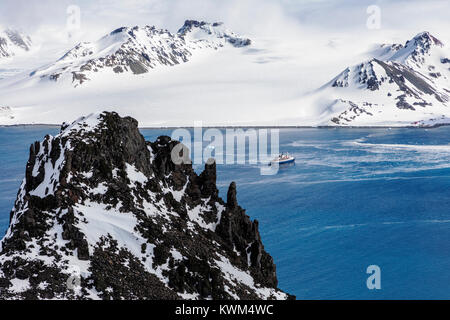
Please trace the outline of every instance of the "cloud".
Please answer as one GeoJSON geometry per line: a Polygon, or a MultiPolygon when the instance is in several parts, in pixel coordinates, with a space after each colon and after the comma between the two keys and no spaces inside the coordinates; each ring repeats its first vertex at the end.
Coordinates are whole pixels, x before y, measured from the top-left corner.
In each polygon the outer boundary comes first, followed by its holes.
{"type": "Polygon", "coordinates": [[[307,40],[316,37],[328,37],[321,42],[329,43],[333,39],[333,43],[338,43],[340,38],[372,41],[381,39],[390,40],[404,40],[423,30],[428,30],[445,37],[450,25],[448,17],[450,10],[450,2],[445,0],[431,0],[426,2],[415,0],[345,0],[188,0],[42,0],[38,1],[20,0],[0,0],[0,19],[2,25],[17,28],[32,34],[38,34],[37,39],[52,39],[56,41],[63,40],[68,17],[66,8],[70,5],[78,5],[81,10],[81,29],[76,40],[92,41],[119,26],[130,25],[154,25],[175,32],[186,19],[193,19],[225,22],[228,27],[240,33],[254,35],[272,37],[277,36],[287,38],[303,37],[307,40]],[[381,30],[368,30],[366,26],[368,15],[366,11],[369,5],[378,5],[381,10],[381,30]]]}
{"type": "Polygon", "coordinates": [[[29,32],[43,24],[63,24],[66,18],[65,11],[70,2],[66,0],[59,0],[57,1],[51,0],[29,1],[23,0],[0,0],[0,19],[4,26],[12,27],[29,32]]]}

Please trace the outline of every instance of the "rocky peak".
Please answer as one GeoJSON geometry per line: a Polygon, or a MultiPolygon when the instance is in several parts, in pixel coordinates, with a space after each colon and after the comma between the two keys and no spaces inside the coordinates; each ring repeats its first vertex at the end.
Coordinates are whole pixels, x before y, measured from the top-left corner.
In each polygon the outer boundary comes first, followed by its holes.
{"type": "Polygon", "coordinates": [[[413,39],[406,42],[405,47],[414,46],[412,47],[421,48],[425,50],[426,50],[435,45],[436,46],[442,47],[444,46],[442,42],[430,33],[426,31],[425,31],[416,35],[413,39]]]}
{"type": "Polygon", "coordinates": [[[190,39],[195,41],[202,40],[211,39],[216,39],[215,42],[219,39],[223,39],[230,44],[236,47],[242,47],[247,46],[251,44],[251,40],[246,38],[242,38],[233,32],[225,28],[222,22],[208,23],[204,21],[186,20],[183,26],[179,30],[177,34],[185,39],[190,39]]]}
{"type": "Polygon", "coordinates": [[[5,57],[7,58],[15,56],[16,54],[25,52],[31,50],[32,42],[30,37],[23,34],[16,30],[11,29],[7,29],[0,32],[0,57],[5,57]]]}
{"type": "Polygon", "coordinates": [[[420,33],[405,43],[404,47],[394,53],[388,60],[397,62],[402,63],[414,68],[420,68],[426,64],[429,56],[433,54],[434,48],[441,48],[445,45],[438,39],[429,33],[430,32],[424,32],[420,33]]]}
{"type": "Polygon", "coordinates": [[[8,29],[5,32],[11,41],[17,46],[21,48],[26,51],[29,51],[31,46],[31,38],[22,34],[16,30],[8,29]]]}
{"type": "Polygon", "coordinates": [[[232,182],[229,187],[227,194],[227,208],[233,209],[237,208],[237,203],[236,190],[236,186],[235,182],[232,182]]]}
{"type": "Polygon", "coordinates": [[[214,161],[208,161],[203,172],[198,176],[189,163],[175,164],[171,161],[171,152],[180,142],[163,135],[153,142],[145,141],[138,129],[137,120],[105,112],[81,118],[71,124],[63,124],[58,136],[49,136],[31,146],[25,177],[12,210],[9,229],[0,244],[0,299],[285,299],[291,297],[277,288],[276,269],[272,258],[264,249],[258,229],[258,221],[251,221],[237,202],[235,182],[230,185],[226,203],[219,197],[216,185],[216,166],[214,161]],[[77,286],[70,285],[75,278],[77,286]]]}
{"type": "Polygon", "coordinates": [[[209,23],[204,21],[190,20],[186,20],[181,28],[179,29],[177,33],[182,36],[197,29],[205,31],[209,33],[215,32],[213,31],[215,30],[224,30],[223,22],[219,22],[209,23]]]}
{"type": "Polygon", "coordinates": [[[210,24],[204,21],[190,20],[186,20],[183,25],[178,31],[178,34],[184,35],[188,32],[192,31],[195,28],[200,28],[210,24]]]}
{"type": "Polygon", "coordinates": [[[200,175],[202,190],[201,188],[202,195],[207,196],[217,197],[218,195],[218,191],[216,185],[216,164],[214,160],[213,159],[209,159],[205,165],[205,169],[200,175]]]}

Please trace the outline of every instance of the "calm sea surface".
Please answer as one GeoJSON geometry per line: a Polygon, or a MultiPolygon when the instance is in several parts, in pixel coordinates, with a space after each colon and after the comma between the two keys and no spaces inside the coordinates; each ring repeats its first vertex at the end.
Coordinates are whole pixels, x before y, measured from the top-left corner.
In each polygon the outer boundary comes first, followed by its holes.
{"type": "MultiPolygon", "coordinates": [[[[296,158],[296,165],[281,168],[277,175],[262,176],[257,165],[218,165],[218,185],[221,196],[225,198],[229,182],[237,181],[238,201],[251,217],[260,221],[260,229],[264,245],[276,262],[280,288],[296,295],[298,299],[392,299],[396,298],[415,299],[450,298],[450,126],[434,129],[280,129],[280,150],[292,153],[296,158]],[[368,290],[366,284],[368,265],[378,265],[381,270],[381,290],[368,290]]],[[[24,173],[30,144],[36,140],[41,140],[45,134],[57,134],[59,129],[51,127],[0,127],[0,233],[4,233],[8,225],[9,215],[24,173]]],[[[150,141],[162,134],[171,135],[171,130],[143,129],[142,134],[150,141]]]]}

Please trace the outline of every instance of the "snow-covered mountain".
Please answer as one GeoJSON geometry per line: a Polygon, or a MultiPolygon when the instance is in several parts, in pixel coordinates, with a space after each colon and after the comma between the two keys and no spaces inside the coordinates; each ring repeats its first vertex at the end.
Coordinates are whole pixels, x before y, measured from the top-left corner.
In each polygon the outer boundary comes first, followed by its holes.
{"type": "Polygon", "coordinates": [[[30,50],[32,45],[32,42],[30,37],[23,34],[15,30],[9,29],[4,30],[0,32],[0,60],[7,58],[11,58],[18,54],[21,54],[30,50]]]}
{"type": "Polygon", "coordinates": [[[0,107],[0,122],[1,120],[10,119],[14,119],[14,116],[12,115],[12,111],[10,107],[4,106],[5,107],[0,107]]]}
{"type": "Polygon", "coordinates": [[[23,73],[0,80],[1,107],[5,107],[5,111],[0,113],[0,124],[55,124],[75,118],[80,115],[104,110],[126,112],[141,120],[142,125],[148,127],[164,127],[191,126],[200,119],[207,126],[429,126],[450,123],[450,56],[448,47],[436,37],[427,32],[420,33],[404,44],[380,44],[375,49],[369,44],[359,46],[342,41],[338,57],[333,56],[337,49],[306,41],[273,37],[266,39],[253,35],[251,41],[226,30],[222,24],[193,21],[187,21],[176,34],[150,27],[121,28],[92,43],[81,43],[44,67],[29,69],[23,73]],[[312,48],[317,51],[311,56],[306,54],[312,48]],[[339,73],[340,68],[351,65],[339,73]]]}
{"type": "Polygon", "coordinates": [[[374,51],[374,57],[369,60],[348,68],[319,90],[317,94],[330,100],[326,114],[331,117],[323,124],[348,125],[433,125],[450,122],[450,56],[446,50],[443,43],[426,31],[419,34],[404,44],[382,45],[374,51]]]}
{"type": "Polygon", "coordinates": [[[123,27],[115,30],[95,42],[85,42],[79,44],[69,51],[56,62],[31,72],[30,77],[36,77],[58,81],[70,81],[76,86],[95,77],[106,75],[122,73],[142,74],[148,72],[152,69],[164,66],[172,66],[188,62],[193,55],[204,50],[216,50],[228,44],[235,47],[249,46],[251,42],[248,38],[243,38],[226,29],[222,23],[211,23],[187,20],[177,33],[173,34],[167,30],[157,29],[153,26],[136,27],[123,27]]]}
{"type": "Polygon", "coordinates": [[[129,117],[121,118],[118,114],[104,112],[81,118],[71,124],[64,124],[59,135],[45,137],[43,141],[31,145],[25,176],[10,216],[10,225],[6,235],[0,242],[0,299],[280,299],[293,298],[277,288],[276,269],[272,258],[264,249],[258,229],[258,221],[251,221],[237,202],[235,182],[230,184],[226,202],[219,197],[216,185],[216,163],[208,161],[203,172],[198,176],[190,164],[174,164],[171,159],[172,149],[180,143],[164,135],[153,142],[146,142],[138,129],[137,121],[129,117]]]}

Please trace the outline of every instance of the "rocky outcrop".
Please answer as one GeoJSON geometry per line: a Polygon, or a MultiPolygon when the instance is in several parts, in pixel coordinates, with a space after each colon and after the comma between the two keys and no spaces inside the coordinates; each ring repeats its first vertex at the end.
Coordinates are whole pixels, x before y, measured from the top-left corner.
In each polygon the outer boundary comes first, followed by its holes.
{"type": "Polygon", "coordinates": [[[60,135],[48,136],[32,145],[24,179],[11,214],[10,226],[0,245],[0,299],[282,299],[293,298],[277,288],[276,269],[272,258],[264,249],[258,229],[258,221],[251,221],[237,202],[235,182],[231,183],[225,203],[218,195],[216,184],[216,166],[213,160],[208,161],[203,172],[197,176],[190,163],[175,164],[171,160],[171,151],[180,143],[166,136],[159,137],[155,142],[145,141],[138,129],[136,120],[128,117],[122,118],[115,113],[101,113],[82,118],[69,125],[63,124],[60,135]]]}

